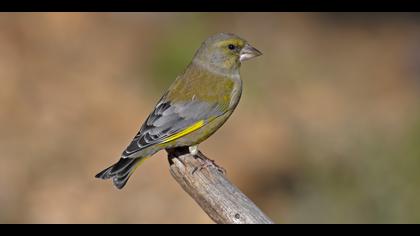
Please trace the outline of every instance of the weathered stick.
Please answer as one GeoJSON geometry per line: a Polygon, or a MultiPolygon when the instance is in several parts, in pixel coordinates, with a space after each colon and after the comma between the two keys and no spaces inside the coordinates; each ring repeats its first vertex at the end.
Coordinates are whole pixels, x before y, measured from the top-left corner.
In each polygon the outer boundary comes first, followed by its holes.
{"type": "Polygon", "coordinates": [[[170,163],[170,172],[175,179],[182,187],[200,206],[214,222],[225,224],[272,224],[273,222],[244,194],[226,178],[224,174],[216,167],[205,161],[206,158],[200,151],[195,157],[184,150],[178,149],[176,150],[168,150],[168,159],[170,163]]]}

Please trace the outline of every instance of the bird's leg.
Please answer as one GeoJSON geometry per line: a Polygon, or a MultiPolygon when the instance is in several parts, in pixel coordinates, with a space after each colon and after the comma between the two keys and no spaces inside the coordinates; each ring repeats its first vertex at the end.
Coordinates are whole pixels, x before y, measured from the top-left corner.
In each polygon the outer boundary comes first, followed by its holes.
{"type": "Polygon", "coordinates": [[[202,152],[197,150],[197,153],[193,155],[194,157],[202,160],[203,161],[199,167],[195,167],[191,174],[194,174],[197,170],[201,170],[200,171],[205,168],[213,166],[214,167],[220,172],[223,174],[226,174],[226,170],[222,167],[216,164],[214,160],[210,159],[203,154],[202,152]]]}

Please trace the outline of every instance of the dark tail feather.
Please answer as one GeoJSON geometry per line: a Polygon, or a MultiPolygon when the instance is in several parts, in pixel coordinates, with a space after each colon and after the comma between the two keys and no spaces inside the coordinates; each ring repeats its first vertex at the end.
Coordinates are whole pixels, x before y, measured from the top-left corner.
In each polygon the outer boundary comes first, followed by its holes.
{"type": "Polygon", "coordinates": [[[111,166],[99,173],[94,177],[104,179],[108,179],[112,178],[114,184],[118,189],[122,189],[126,184],[129,178],[134,171],[137,166],[141,163],[141,161],[145,159],[145,158],[141,157],[143,158],[122,158],[115,164],[111,166]]]}
{"type": "Polygon", "coordinates": [[[135,160],[136,159],[128,158],[121,158],[118,162],[111,166],[99,173],[95,176],[96,178],[107,179],[108,179],[115,176],[116,174],[120,172],[127,166],[135,160]]]}

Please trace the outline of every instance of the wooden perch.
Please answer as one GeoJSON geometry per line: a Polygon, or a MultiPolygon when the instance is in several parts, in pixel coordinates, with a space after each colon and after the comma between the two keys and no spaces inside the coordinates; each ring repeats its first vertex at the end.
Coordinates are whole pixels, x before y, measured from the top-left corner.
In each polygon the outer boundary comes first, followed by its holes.
{"type": "Polygon", "coordinates": [[[200,152],[195,156],[188,153],[188,148],[179,148],[168,150],[168,158],[170,165],[170,172],[175,179],[182,187],[199,205],[208,215],[214,222],[224,224],[272,224],[273,222],[244,194],[225,177],[221,170],[211,163],[211,161],[200,152]]]}

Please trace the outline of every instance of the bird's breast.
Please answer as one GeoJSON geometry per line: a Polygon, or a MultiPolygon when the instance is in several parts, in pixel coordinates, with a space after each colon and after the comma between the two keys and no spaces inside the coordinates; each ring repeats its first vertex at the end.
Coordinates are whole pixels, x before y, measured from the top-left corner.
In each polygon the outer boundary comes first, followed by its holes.
{"type": "Polygon", "coordinates": [[[228,74],[223,75],[211,72],[196,66],[191,67],[185,73],[174,82],[167,97],[170,100],[174,102],[184,102],[197,101],[218,104],[221,109],[225,110],[230,109],[234,109],[238,103],[241,95],[242,87],[242,83],[238,72],[236,75],[228,74]]]}
{"type": "Polygon", "coordinates": [[[242,91],[242,81],[239,76],[232,79],[231,79],[233,82],[233,86],[231,92],[229,107],[231,110],[235,109],[239,102],[241,97],[242,91]]]}

